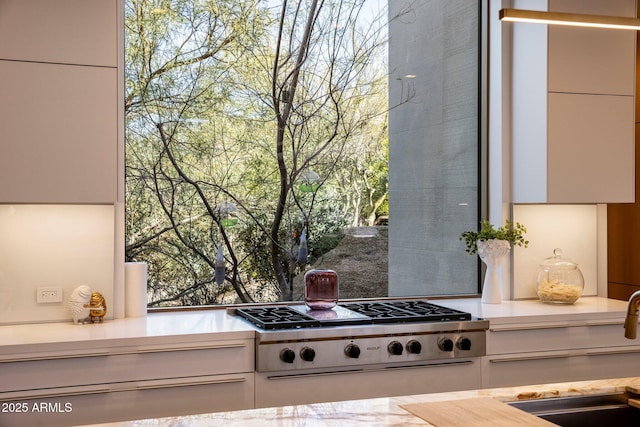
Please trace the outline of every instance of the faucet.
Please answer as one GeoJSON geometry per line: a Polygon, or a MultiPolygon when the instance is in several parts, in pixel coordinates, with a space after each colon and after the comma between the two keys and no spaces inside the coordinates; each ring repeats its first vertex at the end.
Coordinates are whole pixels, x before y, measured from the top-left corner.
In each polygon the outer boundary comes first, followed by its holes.
{"type": "Polygon", "coordinates": [[[639,315],[640,303],[640,291],[637,291],[631,295],[628,303],[628,307],[624,325],[625,331],[625,337],[629,339],[635,339],[636,337],[638,319],[639,315]]]}

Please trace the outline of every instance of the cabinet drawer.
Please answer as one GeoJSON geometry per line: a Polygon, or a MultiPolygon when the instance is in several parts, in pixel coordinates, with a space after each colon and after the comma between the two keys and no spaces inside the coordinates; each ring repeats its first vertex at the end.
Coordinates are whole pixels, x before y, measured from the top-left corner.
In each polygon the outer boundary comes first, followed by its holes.
{"type": "Polygon", "coordinates": [[[325,402],[441,392],[477,389],[481,386],[481,361],[475,358],[471,360],[400,368],[365,369],[358,371],[300,374],[299,375],[255,373],[255,403],[257,408],[264,407],[305,404],[325,402]]]}
{"type": "Polygon", "coordinates": [[[640,349],[636,348],[621,349],[616,350],[566,351],[513,354],[509,355],[487,356],[483,358],[482,375],[482,388],[490,388],[534,384],[540,384],[597,379],[628,377],[640,375],[640,364],[637,363],[640,357],[640,349]]]}
{"type": "Polygon", "coordinates": [[[541,324],[536,326],[528,325],[514,325],[502,327],[493,327],[487,334],[487,355],[575,349],[605,348],[629,346],[634,343],[624,337],[624,329],[622,324],[582,324],[578,325],[558,323],[556,324],[541,324]]]}
{"type": "Polygon", "coordinates": [[[223,341],[199,347],[180,347],[172,349],[160,348],[140,348],[136,350],[110,350],[80,357],[74,356],[56,356],[33,360],[7,360],[0,362],[0,393],[59,387],[66,387],[101,384],[109,384],[133,381],[187,377],[244,372],[254,372],[254,347],[251,340],[239,340],[237,341],[223,341]]]}
{"type": "Polygon", "coordinates": [[[0,403],[19,405],[28,409],[27,413],[0,413],[0,425],[6,427],[32,425],[45,425],[49,427],[101,423],[147,418],[153,418],[254,408],[254,382],[253,373],[245,373],[178,379],[167,381],[148,381],[123,383],[112,389],[101,386],[94,386],[92,390],[86,387],[61,389],[42,390],[38,395],[30,397],[16,395],[9,400],[0,396],[0,403]],[[42,403],[51,411],[39,413],[30,409],[42,403]]]}
{"type": "Polygon", "coordinates": [[[140,380],[158,378],[172,378],[188,376],[211,375],[226,373],[253,372],[255,368],[253,340],[247,341],[235,341],[215,343],[209,347],[188,349],[177,348],[172,351],[159,351],[152,349],[142,350],[132,355],[125,355],[121,357],[128,357],[130,365],[136,367],[128,374],[133,378],[140,380]]]}

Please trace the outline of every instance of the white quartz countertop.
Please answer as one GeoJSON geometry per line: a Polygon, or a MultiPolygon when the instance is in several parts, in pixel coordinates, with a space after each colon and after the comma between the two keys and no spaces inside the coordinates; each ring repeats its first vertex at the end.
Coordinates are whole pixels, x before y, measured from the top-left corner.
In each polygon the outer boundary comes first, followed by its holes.
{"type": "Polygon", "coordinates": [[[610,323],[623,323],[627,309],[627,302],[599,297],[583,297],[571,305],[543,303],[536,299],[532,300],[503,301],[499,304],[483,304],[479,298],[434,299],[430,302],[470,313],[475,316],[489,320],[491,326],[506,324],[552,322],[575,322],[587,324],[610,323]]]}
{"type": "Polygon", "coordinates": [[[227,427],[252,426],[270,427],[329,426],[353,427],[426,426],[432,425],[404,410],[400,405],[428,402],[437,402],[478,397],[492,397],[504,402],[523,400],[621,392],[630,390],[637,394],[640,384],[640,377],[573,382],[454,392],[324,403],[194,415],[101,424],[91,427],[187,426],[196,427],[223,426],[227,427]]]}
{"type": "Polygon", "coordinates": [[[10,325],[0,326],[0,358],[9,354],[24,353],[35,351],[72,351],[78,349],[87,350],[93,348],[134,345],[155,345],[189,343],[216,340],[255,338],[255,329],[250,324],[236,317],[227,315],[224,309],[151,313],[143,317],[106,320],[102,323],[88,324],[75,324],[71,322],[57,323],[10,325]]]}
{"type": "MultiPolygon", "coordinates": [[[[0,326],[0,358],[12,355],[46,351],[68,351],[87,350],[108,346],[155,345],[189,343],[216,340],[254,338],[256,329],[246,321],[228,314],[225,309],[208,309],[210,310],[176,311],[150,313],[144,317],[107,320],[103,323],[79,325],[70,322],[0,326]]],[[[542,303],[537,300],[504,301],[500,304],[482,304],[479,298],[441,299],[429,300],[434,303],[468,312],[475,316],[489,320],[491,327],[509,324],[531,323],[574,324],[594,324],[623,323],[627,306],[626,302],[597,297],[583,297],[572,305],[551,305],[542,303]]]]}

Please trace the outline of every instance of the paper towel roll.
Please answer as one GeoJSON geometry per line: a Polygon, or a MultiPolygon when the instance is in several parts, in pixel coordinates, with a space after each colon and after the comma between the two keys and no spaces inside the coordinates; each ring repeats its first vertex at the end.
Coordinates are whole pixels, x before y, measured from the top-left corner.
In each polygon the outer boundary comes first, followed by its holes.
{"type": "Polygon", "coordinates": [[[125,317],[141,317],[147,315],[147,263],[143,262],[127,262],[125,265],[125,317]]]}

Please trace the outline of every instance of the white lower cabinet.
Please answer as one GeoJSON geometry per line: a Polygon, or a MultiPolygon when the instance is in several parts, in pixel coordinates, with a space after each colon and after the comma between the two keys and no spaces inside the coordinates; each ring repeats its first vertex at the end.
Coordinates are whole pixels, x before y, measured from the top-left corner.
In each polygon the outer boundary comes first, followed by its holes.
{"type": "Polygon", "coordinates": [[[625,339],[622,324],[596,324],[579,322],[569,323],[502,326],[490,329],[487,336],[487,355],[482,362],[482,388],[488,388],[597,379],[640,376],[640,343],[625,339]]]}
{"type": "Polygon", "coordinates": [[[197,343],[110,348],[91,350],[84,354],[70,353],[13,356],[0,359],[0,426],[44,425],[49,426],[77,425],[104,422],[254,408],[254,342],[251,338],[197,343]]]}
{"type": "Polygon", "coordinates": [[[122,421],[134,419],[155,418],[245,409],[253,408],[253,373],[235,374],[136,382],[113,385],[98,385],[83,387],[63,388],[34,391],[29,398],[15,398],[7,400],[0,400],[0,423],[3,427],[42,426],[52,427],[122,421]]]}

